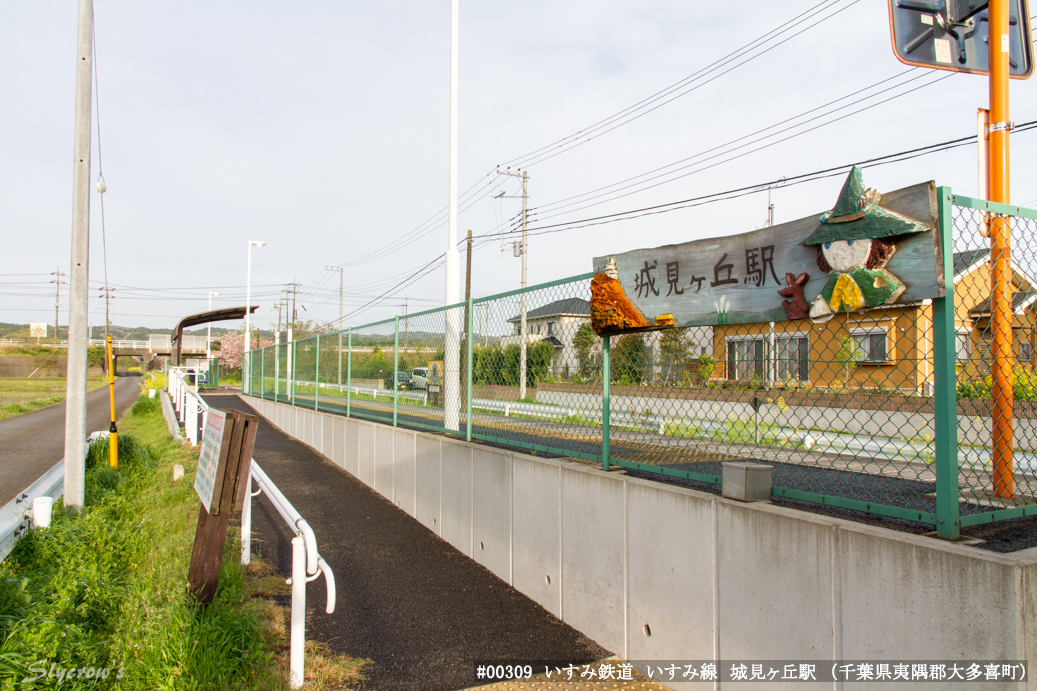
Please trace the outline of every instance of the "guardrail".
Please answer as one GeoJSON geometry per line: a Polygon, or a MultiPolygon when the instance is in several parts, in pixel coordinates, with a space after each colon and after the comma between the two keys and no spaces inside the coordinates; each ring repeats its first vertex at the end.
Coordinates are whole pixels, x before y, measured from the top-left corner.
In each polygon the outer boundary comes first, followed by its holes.
{"type": "MultiPolygon", "coordinates": [[[[119,348],[154,351],[171,348],[171,337],[161,335],[157,337],[153,336],[147,340],[112,340],[113,348],[119,348]]],[[[207,341],[205,337],[197,336],[183,336],[182,352],[203,352],[207,350],[207,341]]],[[[0,339],[0,346],[20,347],[37,345],[38,339],[8,339],[0,339]]],[[[41,345],[59,348],[68,348],[68,340],[54,341],[50,339],[39,339],[41,345]]],[[[88,339],[88,346],[106,346],[106,341],[102,339],[88,339]]]]}
{"type": "Polygon", "coordinates": [[[49,506],[63,494],[64,466],[63,458],[26,489],[0,509],[0,562],[10,553],[19,537],[25,532],[30,522],[43,527],[49,526],[50,518],[49,506]],[[41,502],[37,503],[36,499],[50,499],[50,502],[41,502]]]}
{"type": "Polygon", "coordinates": [[[324,575],[327,589],[327,595],[325,611],[329,614],[334,613],[336,601],[336,589],[333,571],[317,550],[316,538],[312,528],[285,497],[253,458],[251,465],[247,496],[242,510],[241,527],[241,563],[247,565],[250,561],[251,526],[251,509],[252,497],[265,493],[279,514],[295,535],[292,539],[293,556],[292,561],[292,575],[286,582],[292,586],[291,630],[290,639],[290,685],[292,689],[301,688],[304,679],[305,639],[306,583],[324,575]],[[258,486],[258,491],[252,492],[253,480],[258,486]]]}

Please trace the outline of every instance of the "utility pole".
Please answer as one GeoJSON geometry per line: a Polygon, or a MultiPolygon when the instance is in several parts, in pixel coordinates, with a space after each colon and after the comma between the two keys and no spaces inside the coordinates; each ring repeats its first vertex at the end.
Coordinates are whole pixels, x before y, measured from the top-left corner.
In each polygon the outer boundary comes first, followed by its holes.
{"type": "Polygon", "coordinates": [[[344,274],[343,267],[328,266],[324,268],[328,271],[338,271],[340,274],[339,307],[338,334],[338,367],[337,384],[341,386],[342,380],[342,335],[341,333],[343,317],[344,274]]]}
{"type": "Polygon", "coordinates": [[[55,328],[54,333],[55,339],[60,340],[59,329],[60,288],[60,285],[63,283],[62,278],[66,276],[60,269],[50,273],[55,277],[51,282],[55,284],[56,288],[55,301],[55,328]]]}
{"type": "MultiPolygon", "coordinates": [[[[527,258],[528,254],[527,233],[528,211],[528,175],[527,171],[512,173],[509,168],[505,171],[501,171],[498,166],[496,173],[522,179],[522,195],[497,195],[498,198],[521,198],[523,203],[522,212],[522,239],[517,249],[522,258],[521,283],[523,289],[527,288],[527,258]]],[[[527,395],[527,343],[528,339],[527,316],[527,298],[526,293],[522,291],[520,299],[520,398],[525,399],[527,395]]]]}
{"type": "Polygon", "coordinates": [[[63,504],[76,512],[84,507],[85,500],[85,460],[87,451],[86,410],[87,336],[89,269],[89,230],[91,155],[91,111],[93,24],[93,0],[79,0],[76,66],[76,95],[74,141],[73,192],[69,319],[64,457],[63,504]]]}
{"type": "MultiPolygon", "coordinates": [[[[451,0],[450,35],[449,135],[448,199],[448,238],[445,256],[445,284],[444,297],[445,305],[453,305],[458,302],[459,282],[459,256],[457,246],[458,113],[459,0],[451,0]]],[[[447,430],[458,431],[460,422],[460,315],[457,309],[450,309],[445,313],[443,398],[444,404],[444,426],[447,430]]]]}
{"type": "Polygon", "coordinates": [[[107,342],[111,325],[110,306],[110,301],[116,297],[112,294],[117,289],[106,286],[99,288],[99,290],[104,296],[105,304],[105,341],[107,342]]]}

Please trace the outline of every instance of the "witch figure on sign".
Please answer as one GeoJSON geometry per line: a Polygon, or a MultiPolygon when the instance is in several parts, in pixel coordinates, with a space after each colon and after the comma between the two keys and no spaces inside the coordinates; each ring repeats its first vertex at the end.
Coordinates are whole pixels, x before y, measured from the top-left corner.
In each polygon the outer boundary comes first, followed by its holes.
{"type": "Polygon", "coordinates": [[[895,303],[906,288],[903,282],[884,268],[896,250],[895,240],[901,237],[931,230],[930,226],[880,206],[881,197],[875,189],[864,187],[861,170],[854,166],[843,186],[835,207],[820,218],[820,226],[800,245],[817,247],[817,265],[824,272],[830,274],[828,281],[810,306],[809,317],[816,322],[827,322],[837,313],[843,313],[895,303]]]}

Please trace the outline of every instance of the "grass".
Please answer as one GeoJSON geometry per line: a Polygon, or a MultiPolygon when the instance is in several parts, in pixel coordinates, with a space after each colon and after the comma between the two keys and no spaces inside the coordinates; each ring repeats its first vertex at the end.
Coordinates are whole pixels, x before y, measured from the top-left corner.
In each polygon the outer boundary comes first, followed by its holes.
{"type": "MultiPolygon", "coordinates": [[[[65,391],[67,380],[63,378],[38,378],[28,379],[20,378],[0,378],[0,420],[60,403],[65,400],[65,391]]],[[[96,389],[106,384],[107,379],[103,377],[92,377],[87,380],[87,391],[96,389]]]]}
{"type": "MultiPolygon", "coordinates": [[[[169,689],[287,689],[286,611],[274,601],[285,593],[282,579],[260,561],[247,568],[240,564],[235,530],[230,530],[221,569],[220,586],[213,603],[205,608],[194,603],[184,591],[200,503],[192,487],[197,450],[174,442],[167,433],[158,399],[140,398],[120,424],[120,469],[108,468],[107,442],[91,445],[86,478],[86,507],[76,519],[57,509],[50,529],[29,531],[0,567],[0,690],[60,686],[56,677],[41,679],[34,684],[20,683],[31,676],[72,668],[108,670],[107,678],[65,681],[70,688],[169,689]],[[173,464],[183,464],[187,472],[182,480],[172,483],[173,464]]],[[[315,648],[306,665],[316,690],[358,683],[364,662],[315,648]]]]}

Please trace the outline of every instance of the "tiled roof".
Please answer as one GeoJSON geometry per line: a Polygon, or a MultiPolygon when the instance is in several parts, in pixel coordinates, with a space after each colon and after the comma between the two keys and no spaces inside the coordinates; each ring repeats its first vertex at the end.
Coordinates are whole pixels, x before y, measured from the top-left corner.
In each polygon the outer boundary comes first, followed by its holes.
{"type": "MultiPolygon", "coordinates": [[[[566,298],[568,299],[559,300],[535,309],[527,311],[527,320],[555,316],[575,316],[590,317],[590,305],[588,301],[580,298],[566,298]]],[[[520,315],[517,315],[507,320],[512,323],[520,321],[520,315]]]]}

